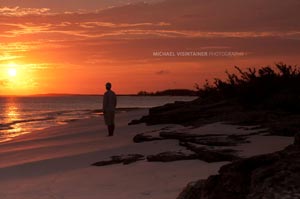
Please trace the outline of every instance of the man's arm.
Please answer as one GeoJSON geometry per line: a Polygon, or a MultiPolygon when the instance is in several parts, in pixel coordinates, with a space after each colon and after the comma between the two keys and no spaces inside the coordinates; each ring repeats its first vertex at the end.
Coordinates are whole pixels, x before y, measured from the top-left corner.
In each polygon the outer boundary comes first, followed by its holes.
{"type": "Polygon", "coordinates": [[[106,111],[107,103],[107,96],[105,93],[103,96],[103,104],[102,108],[103,112],[106,111]]]}
{"type": "Polygon", "coordinates": [[[115,101],[114,107],[118,106],[117,105],[117,98],[116,94],[114,95],[115,101]]]}

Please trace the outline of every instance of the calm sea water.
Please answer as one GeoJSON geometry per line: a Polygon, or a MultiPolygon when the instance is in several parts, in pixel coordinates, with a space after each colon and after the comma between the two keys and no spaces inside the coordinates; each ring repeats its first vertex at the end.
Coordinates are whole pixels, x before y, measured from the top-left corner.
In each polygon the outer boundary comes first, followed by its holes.
{"type": "MultiPolygon", "coordinates": [[[[93,117],[96,117],[102,114],[101,110],[102,106],[102,96],[60,96],[58,97],[0,97],[0,142],[6,141],[23,134],[30,133],[36,130],[43,129],[49,127],[68,123],[75,120],[93,117]]],[[[176,101],[189,101],[195,99],[195,97],[167,96],[118,96],[118,104],[117,108],[148,108],[176,101]]]]}

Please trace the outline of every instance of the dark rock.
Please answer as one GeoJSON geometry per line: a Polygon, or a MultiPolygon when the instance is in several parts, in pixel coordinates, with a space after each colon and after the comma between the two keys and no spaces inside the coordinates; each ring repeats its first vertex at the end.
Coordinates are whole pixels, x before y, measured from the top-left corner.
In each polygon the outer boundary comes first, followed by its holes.
{"type": "Polygon", "coordinates": [[[265,129],[260,125],[256,126],[251,127],[253,126],[248,127],[244,126],[238,127],[238,129],[247,130],[258,130],[265,129]]]}
{"type": "Polygon", "coordinates": [[[138,143],[142,142],[159,140],[172,139],[200,144],[204,145],[213,146],[235,146],[238,144],[247,142],[245,141],[247,136],[239,135],[232,135],[228,136],[221,134],[194,134],[181,132],[171,131],[161,131],[158,136],[147,135],[143,133],[139,134],[136,135],[133,139],[134,142],[138,143]]]}
{"type": "Polygon", "coordinates": [[[181,152],[164,152],[156,155],[151,155],[147,156],[147,160],[150,162],[170,162],[174,161],[185,160],[198,159],[198,158],[197,154],[185,154],[181,152]]]}
{"type": "Polygon", "coordinates": [[[209,146],[235,146],[238,145],[234,142],[231,142],[226,140],[222,140],[215,138],[203,139],[203,138],[201,139],[186,139],[185,141],[191,142],[192,143],[204,145],[209,146]]]}
{"type": "Polygon", "coordinates": [[[163,131],[159,133],[159,136],[155,136],[143,134],[138,134],[133,138],[133,142],[138,143],[150,141],[161,140],[170,139],[174,139],[183,142],[187,142],[204,145],[209,146],[235,146],[242,143],[248,143],[247,138],[247,136],[241,135],[229,135],[229,136],[222,134],[194,134],[182,132],[170,131],[163,131]]]}
{"type": "Polygon", "coordinates": [[[280,123],[281,124],[279,124],[274,125],[273,123],[271,130],[270,128],[270,132],[272,135],[285,136],[290,136],[288,137],[296,136],[294,135],[298,132],[299,128],[300,127],[296,127],[286,126],[280,123]]]}
{"type": "Polygon", "coordinates": [[[227,136],[227,139],[229,139],[233,141],[245,142],[244,141],[248,138],[244,135],[239,135],[234,134],[227,136]]]}
{"type": "Polygon", "coordinates": [[[104,166],[108,165],[117,164],[123,163],[125,165],[133,163],[137,161],[144,160],[144,155],[138,154],[129,154],[129,155],[111,156],[111,158],[110,160],[100,161],[92,164],[92,166],[104,166]]]}
{"type": "Polygon", "coordinates": [[[191,102],[185,102],[179,103],[179,102],[171,104],[167,104],[163,106],[151,108],[149,111],[149,115],[143,117],[139,120],[132,121],[131,124],[143,123],[152,124],[161,124],[165,123],[174,124],[187,124],[193,121],[200,119],[205,123],[212,123],[211,117],[217,116],[217,119],[221,115],[229,111],[228,108],[230,106],[226,106],[227,102],[224,101],[216,103],[211,103],[201,104],[199,100],[195,100],[191,102]],[[207,110],[212,110],[214,111],[207,112],[207,110]],[[208,118],[208,121],[205,119],[208,118]]]}
{"type": "Polygon", "coordinates": [[[248,136],[240,135],[229,135],[229,136],[222,134],[197,134],[185,133],[173,131],[169,132],[167,131],[163,131],[161,132],[160,133],[160,137],[167,139],[175,139],[183,142],[187,142],[199,144],[209,146],[235,146],[242,143],[248,143],[248,141],[246,141],[247,137],[248,136]]]}
{"type": "Polygon", "coordinates": [[[182,132],[170,131],[164,131],[160,132],[160,137],[167,138],[167,139],[171,139],[184,140],[188,138],[189,139],[196,138],[209,137],[224,136],[224,134],[194,134],[182,132]]]}
{"type": "Polygon", "coordinates": [[[137,119],[131,121],[127,124],[129,125],[133,125],[141,123],[141,121],[139,120],[135,120],[137,119]]]}
{"type": "Polygon", "coordinates": [[[201,194],[201,189],[203,185],[203,183],[206,181],[200,180],[202,181],[193,182],[189,183],[180,194],[177,198],[178,199],[199,199],[199,197],[201,194]]]}
{"type": "Polygon", "coordinates": [[[296,145],[300,145],[300,133],[297,133],[295,136],[294,144],[296,145]]]}
{"type": "Polygon", "coordinates": [[[202,180],[192,184],[189,184],[180,195],[177,199],[256,199],[280,199],[285,198],[292,199],[300,198],[300,149],[299,145],[291,145],[284,150],[279,152],[238,160],[221,168],[218,175],[211,176],[206,180],[202,180]]]}
{"type": "Polygon", "coordinates": [[[212,150],[210,150],[204,147],[200,147],[190,143],[186,142],[181,142],[180,145],[186,147],[187,149],[192,151],[198,155],[198,159],[202,160],[206,162],[214,162],[231,161],[239,159],[239,158],[236,154],[235,156],[236,151],[231,149],[212,150]]]}
{"type": "Polygon", "coordinates": [[[155,137],[150,135],[146,135],[142,133],[143,134],[136,134],[138,135],[134,136],[133,141],[136,143],[146,142],[149,141],[162,140],[165,138],[159,137],[155,137]]]}
{"type": "Polygon", "coordinates": [[[171,139],[182,140],[187,139],[185,138],[197,137],[197,135],[190,134],[181,132],[171,131],[163,131],[159,133],[160,137],[167,139],[171,139]]]}
{"type": "Polygon", "coordinates": [[[220,136],[216,136],[198,137],[182,139],[182,141],[198,144],[209,146],[235,146],[239,144],[246,143],[248,143],[247,138],[246,136],[240,135],[236,135],[224,136],[218,135],[220,136]]]}
{"type": "Polygon", "coordinates": [[[255,125],[256,127],[244,128],[250,130],[259,130],[261,128],[269,129],[267,131],[273,135],[290,136],[294,136],[299,131],[300,125],[300,113],[292,114],[288,112],[280,110],[268,110],[262,109],[262,107],[255,109],[243,106],[234,100],[212,101],[204,101],[200,99],[190,102],[169,104],[159,107],[151,108],[148,115],[142,117],[141,119],[132,121],[130,124],[146,123],[150,125],[155,124],[175,124],[199,126],[220,121],[225,121],[241,125],[255,125]]]}

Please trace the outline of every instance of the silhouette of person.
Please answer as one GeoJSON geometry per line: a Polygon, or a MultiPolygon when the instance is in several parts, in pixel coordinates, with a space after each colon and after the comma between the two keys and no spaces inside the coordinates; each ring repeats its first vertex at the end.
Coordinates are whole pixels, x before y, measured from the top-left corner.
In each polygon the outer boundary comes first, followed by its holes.
{"type": "Polygon", "coordinates": [[[108,136],[112,136],[114,135],[115,123],[114,121],[115,117],[115,111],[117,103],[117,98],[115,93],[111,90],[112,84],[108,82],[105,86],[107,91],[104,93],[103,100],[103,109],[105,124],[107,125],[108,129],[108,136]]]}

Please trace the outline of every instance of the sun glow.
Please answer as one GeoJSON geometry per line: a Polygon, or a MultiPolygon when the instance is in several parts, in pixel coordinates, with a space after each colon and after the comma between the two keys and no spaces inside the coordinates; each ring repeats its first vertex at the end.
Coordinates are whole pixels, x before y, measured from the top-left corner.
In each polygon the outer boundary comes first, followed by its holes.
{"type": "Polygon", "coordinates": [[[9,68],[8,71],[8,75],[11,77],[15,77],[17,74],[17,70],[14,68],[9,68]]]}
{"type": "Polygon", "coordinates": [[[10,77],[14,77],[17,76],[17,66],[19,65],[12,63],[10,64],[8,64],[8,71],[7,69],[8,74],[10,77]]]}

